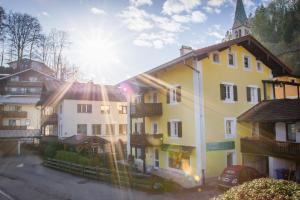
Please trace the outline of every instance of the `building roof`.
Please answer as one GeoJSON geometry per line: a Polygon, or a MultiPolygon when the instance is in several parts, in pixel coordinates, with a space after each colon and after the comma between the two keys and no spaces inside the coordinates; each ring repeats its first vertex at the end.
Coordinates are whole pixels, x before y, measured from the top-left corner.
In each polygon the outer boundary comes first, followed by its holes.
{"type": "Polygon", "coordinates": [[[125,102],[127,102],[126,98],[117,87],[110,85],[100,85],[92,83],[81,83],[76,81],[74,82],[64,82],[58,81],[52,80],[54,81],[47,81],[44,83],[41,100],[40,104],[47,105],[55,103],[53,102],[58,102],[63,99],[77,100],[100,101],[125,102]]]}
{"type": "Polygon", "coordinates": [[[0,77],[0,81],[14,76],[24,73],[28,71],[34,71],[42,75],[52,79],[56,79],[56,77],[49,75],[41,71],[31,68],[27,69],[24,69],[26,70],[15,72],[17,73],[10,74],[6,76],[2,77],[0,77]]]}
{"type": "Polygon", "coordinates": [[[295,121],[300,120],[300,99],[278,99],[276,100],[266,100],[261,102],[250,109],[238,117],[238,121],[243,122],[278,122],[295,121]]]}
{"type": "Polygon", "coordinates": [[[66,138],[63,140],[62,141],[63,144],[65,144],[73,146],[84,144],[92,142],[93,143],[107,144],[111,143],[107,140],[97,136],[87,136],[82,134],[79,134],[66,138]]]}
{"type": "Polygon", "coordinates": [[[248,21],[244,7],[243,2],[242,0],[237,0],[235,14],[234,23],[232,29],[234,29],[240,26],[245,25],[243,26],[248,26],[248,21]]]}
{"type": "Polygon", "coordinates": [[[23,70],[32,68],[39,71],[49,75],[54,75],[54,70],[53,70],[44,63],[39,61],[26,58],[24,58],[19,61],[17,60],[9,62],[8,65],[16,71],[23,71],[23,70]],[[18,61],[19,63],[19,68],[17,65],[18,61]]]}
{"type": "Polygon", "coordinates": [[[120,85],[127,81],[131,82],[144,75],[145,74],[151,74],[163,69],[171,67],[179,63],[185,63],[185,61],[191,58],[196,58],[194,59],[201,60],[207,58],[211,52],[227,50],[229,48],[233,45],[239,45],[243,47],[251,53],[268,67],[272,70],[274,76],[288,75],[293,71],[287,66],[267,49],[258,41],[254,37],[250,35],[245,36],[241,37],[231,40],[223,42],[213,45],[192,51],[188,53],[159,66],[145,72],[135,76],[118,84],[120,85]]]}

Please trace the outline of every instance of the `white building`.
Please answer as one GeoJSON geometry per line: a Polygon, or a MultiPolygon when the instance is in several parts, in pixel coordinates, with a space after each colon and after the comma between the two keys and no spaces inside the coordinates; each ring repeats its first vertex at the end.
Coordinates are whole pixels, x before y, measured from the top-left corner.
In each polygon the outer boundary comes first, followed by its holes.
{"type": "Polygon", "coordinates": [[[77,82],[69,83],[63,83],[55,81],[45,82],[42,94],[42,131],[45,136],[50,135],[57,135],[60,140],[74,135],[81,134],[89,136],[98,136],[113,142],[119,141],[126,142],[127,126],[127,103],[125,97],[119,92],[118,88],[106,85],[99,85],[91,83],[81,83],[77,82]]]}

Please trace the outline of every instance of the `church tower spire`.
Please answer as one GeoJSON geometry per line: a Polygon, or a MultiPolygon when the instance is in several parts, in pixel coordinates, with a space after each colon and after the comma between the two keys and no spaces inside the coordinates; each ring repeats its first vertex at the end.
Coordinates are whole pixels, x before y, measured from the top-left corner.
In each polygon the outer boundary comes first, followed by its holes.
{"type": "Polygon", "coordinates": [[[244,5],[242,0],[237,0],[235,14],[234,22],[232,28],[232,35],[234,39],[237,38],[247,35],[250,33],[250,28],[249,23],[245,10],[244,5]]]}

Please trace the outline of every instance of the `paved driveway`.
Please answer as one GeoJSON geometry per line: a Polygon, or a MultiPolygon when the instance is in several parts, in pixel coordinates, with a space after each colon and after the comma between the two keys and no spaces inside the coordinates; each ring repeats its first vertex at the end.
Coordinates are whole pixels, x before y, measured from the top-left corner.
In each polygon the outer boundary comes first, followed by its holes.
{"type": "Polygon", "coordinates": [[[127,200],[131,199],[144,200],[169,200],[176,199],[189,200],[198,199],[196,200],[208,199],[216,195],[217,193],[214,188],[207,189],[203,191],[192,191],[177,193],[154,194],[130,189],[122,187],[122,188],[103,182],[95,181],[47,168],[41,165],[41,158],[31,155],[28,156],[0,158],[0,200],[10,199],[29,200],[95,200],[99,199],[104,200],[127,200]]]}

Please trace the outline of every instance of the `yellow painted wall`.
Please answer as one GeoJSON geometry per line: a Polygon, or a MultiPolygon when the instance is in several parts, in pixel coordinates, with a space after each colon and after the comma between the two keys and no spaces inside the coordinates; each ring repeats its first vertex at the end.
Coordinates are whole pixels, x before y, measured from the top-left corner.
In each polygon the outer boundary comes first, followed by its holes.
{"type": "MultiPolygon", "coordinates": [[[[262,80],[269,79],[270,77],[270,69],[263,65],[263,72],[258,72],[256,68],[256,58],[250,54],[247,50],[240,46],[233,45],[230,50],[235,54],[236,60],[236,64],[234,68],[228,66],[228,48],[220,53],[220,63],[218,64],[213,63],[212,58],[212,54],[210,54],[209,58],[202,60],[203,72],[204,107],[205,123],[205,135],[207,143],[212,142],[235,141],[237,163],[241,165],[241,159],[239,138],[247,135],[251,133],[248,127],[237,123],[237,131],[236,138],[230,139],[225,139],[224,117],[237,117],[244,112],[255,105],[247,101],[246,87],[249,85],[256,85],[261,88],[261,96],[263,99],[263,87],[262,80]],[[227,82],[237,84],[238,101],[233,103],[224,103],[220,97],[220,84],[223,82],[227,82]],[[250,70],[244,69],[243,60],[243,55],[250,56],[251,62],[251,66],[250,70]]],[[[207,152],[207,176],[216,176],[220,174],[226,165],[226,151],[218,150],[220,151],[207,152]]]]}

